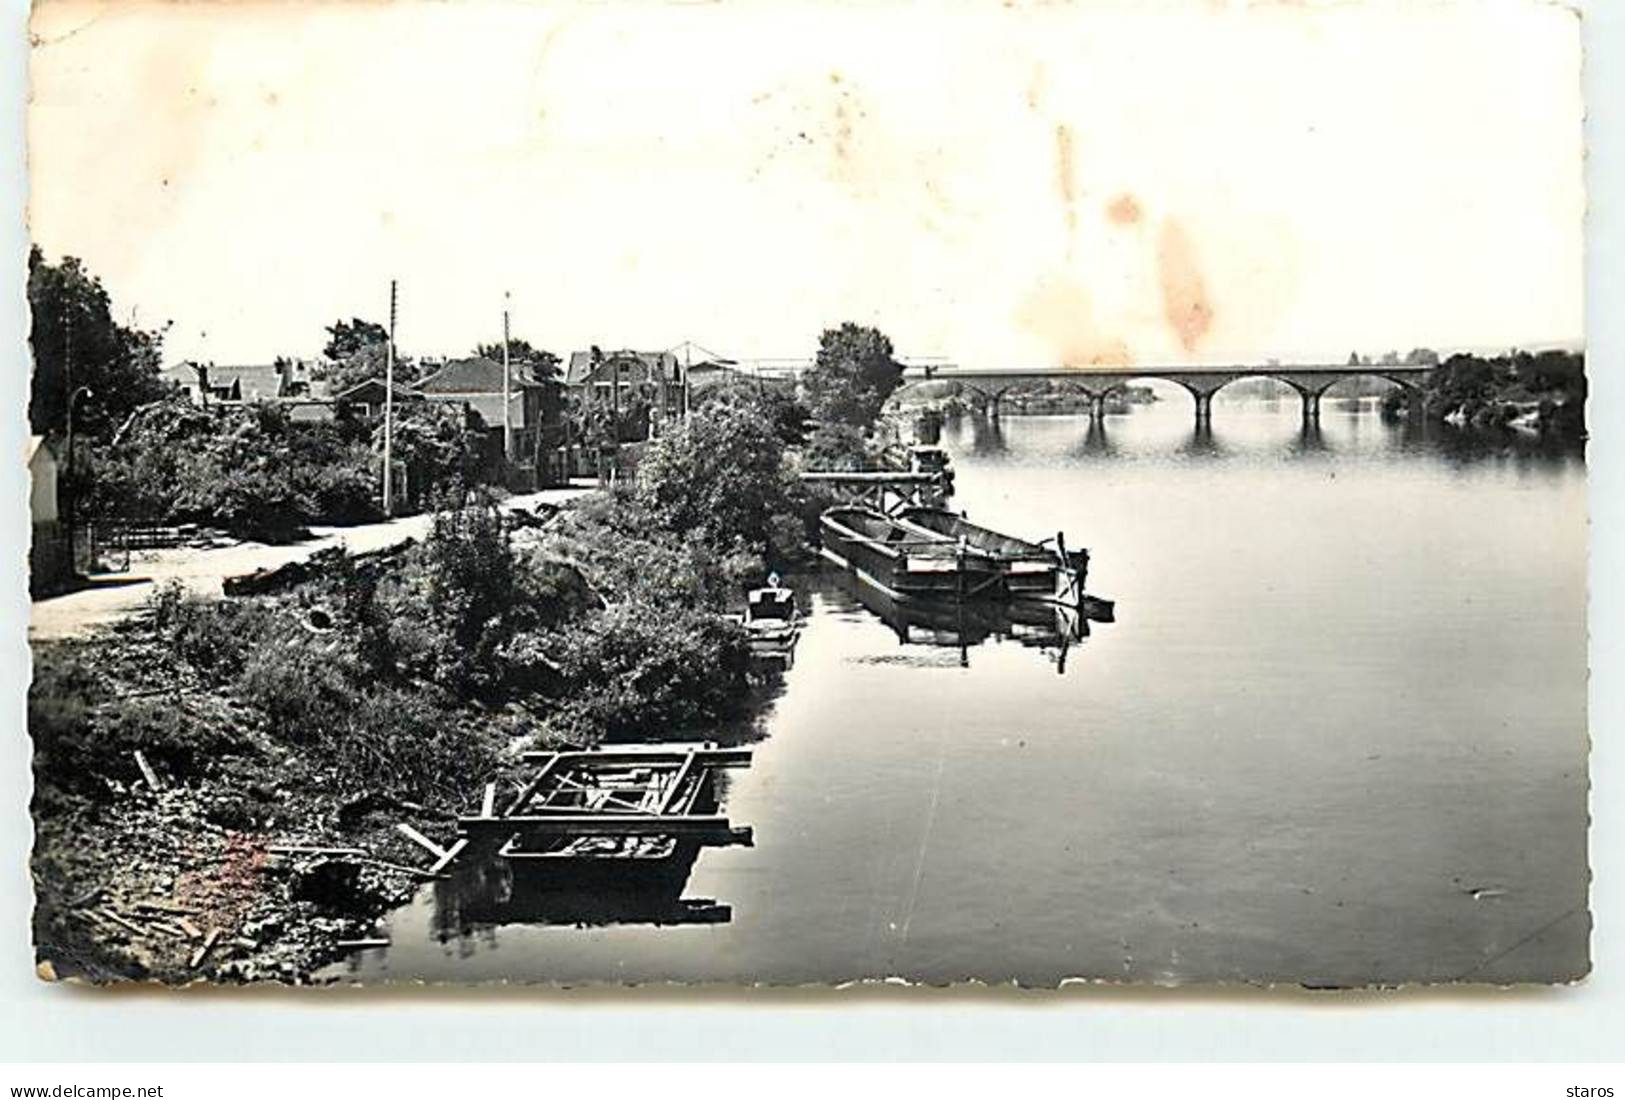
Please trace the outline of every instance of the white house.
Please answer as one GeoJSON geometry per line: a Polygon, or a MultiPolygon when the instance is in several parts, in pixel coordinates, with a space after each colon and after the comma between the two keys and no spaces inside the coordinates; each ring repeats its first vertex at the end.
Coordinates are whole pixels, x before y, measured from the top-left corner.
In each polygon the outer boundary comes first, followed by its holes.
{"type": "Polygon", "coordinates": [[[27,464],[31,481],[30,503],[32,526],[32,540],[30,554],[30,591],[37,595],[46,594],[59,588],[72,575],[71,556],[64,529],[59,520],[58,486],[59,476],[58,459],[52,446],[43,436],[31,435],[27,445],[27,464]]]}

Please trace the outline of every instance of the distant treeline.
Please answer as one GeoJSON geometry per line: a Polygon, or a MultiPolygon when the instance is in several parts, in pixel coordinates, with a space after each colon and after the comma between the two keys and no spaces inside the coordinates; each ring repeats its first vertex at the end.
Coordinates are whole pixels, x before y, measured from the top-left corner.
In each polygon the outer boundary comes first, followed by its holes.
{"type": "Polygon", "coordinates": [[[1536,353],[1515,351],[1503,356],[1486,358],[1468,354],[1455,354],[1426,374],[1417,391],[1394,391],[1385,398],[1384,409],[1391,413],[1414,413],[1431,420],[1481,428],[1517,428],[1577,437],[1585,435],[1585,404],[1587,392],[1583,353],[1553,350],[1536,353]]]}

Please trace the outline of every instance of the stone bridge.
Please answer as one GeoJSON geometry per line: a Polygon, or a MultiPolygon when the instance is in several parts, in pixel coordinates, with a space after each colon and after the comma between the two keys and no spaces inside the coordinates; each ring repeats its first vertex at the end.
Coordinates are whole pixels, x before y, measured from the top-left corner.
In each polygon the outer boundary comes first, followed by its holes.
{"type": "Polygon", "coordinates": [[[1004,369],[925,365],[907,368],[904,382],[955,381],[986,398],[995,417],[1001,397],[1016,384],[1038,380],[1060,380],[1089,395],[1091,421],[1103,419],[1106,400],[1112,392],[1136,382],[1152,379],[1170,381],[1184,387],[1194,398],[1197,424],[1210,422],[1212,396],[1230,383],[1247,378],[1269,378],[1287,384],[1301,396],[1304,422],[1318,422],[1321,395],[1337,383],[1356,378],[1381,378],[1406,389],[1416,389],[1431,365],[1319,364],[1271,365],[1231,366],[1159,366],[1004,369]]]}

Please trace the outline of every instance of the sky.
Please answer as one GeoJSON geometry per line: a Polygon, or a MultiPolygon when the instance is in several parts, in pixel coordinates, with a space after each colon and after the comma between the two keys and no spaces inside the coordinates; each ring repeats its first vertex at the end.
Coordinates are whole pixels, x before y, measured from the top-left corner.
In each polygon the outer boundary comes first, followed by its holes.
{"type": "Polygon", "coordinates": [[[242,362],[317,355],[335,318],[387,320],[390,279],[399,280],[398,344],[406,355],[464,354],[499,337],[506,292],[516,335],[561,354],[586,346],[665,348],[689,339],[736,359],[810,356],[822,329],[847,320],[880,326],[903,354],[983,367],[1345,360],[1350,352],[1578,344],[1583,332],[1583,158],[1579,17],[1561,5],[1525,0],[1479,3],[940,3],[509,3],[42,0],[33,20],[30,123],[30,233],[50,258],[76,254],[106,283],[121,319],[170,327],[166,358],[242,362]]]}

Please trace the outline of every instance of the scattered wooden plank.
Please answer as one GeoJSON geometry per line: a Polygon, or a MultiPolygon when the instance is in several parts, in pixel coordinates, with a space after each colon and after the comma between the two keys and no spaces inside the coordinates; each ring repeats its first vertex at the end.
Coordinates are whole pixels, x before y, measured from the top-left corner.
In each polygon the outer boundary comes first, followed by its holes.
{"type": "Polygon", "coordinates": [[[258,941],[246,936],[237,936],[231,941],[237,946],[249,950],[256,950],[259,946],[258,941]]]}
{"type": "Polygon", "coordinates": [[[485,817],[494,817],[497,786],[494,781],[485,785],[480,816],[485,817]]]}
{"type": "Polygon", "coordinates": [[[141,750],[134,750],[133,756],[144,779],[150,788],[155,791],[162,790],[161,785],[156,773],[148,762],[141,750]]]}
{"type": "Polygon", "coordinates": [[[312,845],[272,845],[267,848],[268,853],[282,855],[343,855],[364,856],[369,854],[366,849],[351,847],[312,845]]]}
{"type": "Polygon", "coordinates": [[[424,848],[438,860],[444,860],[447,854],[447,850],[424,835],[409,824],[403,822],[396,826],[398,832],[424,848]]]}
{"type": "Polygon", "coordinates": [[[202,939],[204,934],[201,929],[184,917],[178,917],[176,922],[187,934],[191,939],[202,939]]]}
{"type": "Polygon", "coordinates": [[[361,863],[387,870],[403,873],[425,879],[436,880],[446,878],[444,874],[368,857],[356,860],[361,863]]]}
{"type": "Polygon", "coordinates": [[[469,838],[460,838],[455,842],[435,864],[430,867],[428,873],[435,874],[441,873],[469,843],[469,838]]]}
{"type": "Polygon", "coordinates": [[[220,931],[217,927],[209,931],[203,942],[193,953],[189,962],[189,968],[194,970],[198,968],[211,951],[220,936],[220,931]]]}
{"type": "Polygon", "coordinates": [[[96,911],[116,924],[137,935],[145,935],[147,930],[130,921],[108,907],[104,907],[96,911]]]}
{"type": "Polygon", "coordinates": [[[69,908],[80,909],[92,904],[104,896],[106,892],[106,886],[97,886],[69,903],[69,908]]]}
{"type": "Polygon", "coordinates": [[[380,938],[364,938],[364,939],[335,940],[335,947],[342,949],[364,949],[386,947],[390,945],[391,940],[380,938]]]}
{"type": "Polygon", "coordinates": [[[160,913],[187,915],[195,915],[197,911],[195,908],[190,908],[166,902],[149,900],[136,903],[135,908],[160,913]]]}

